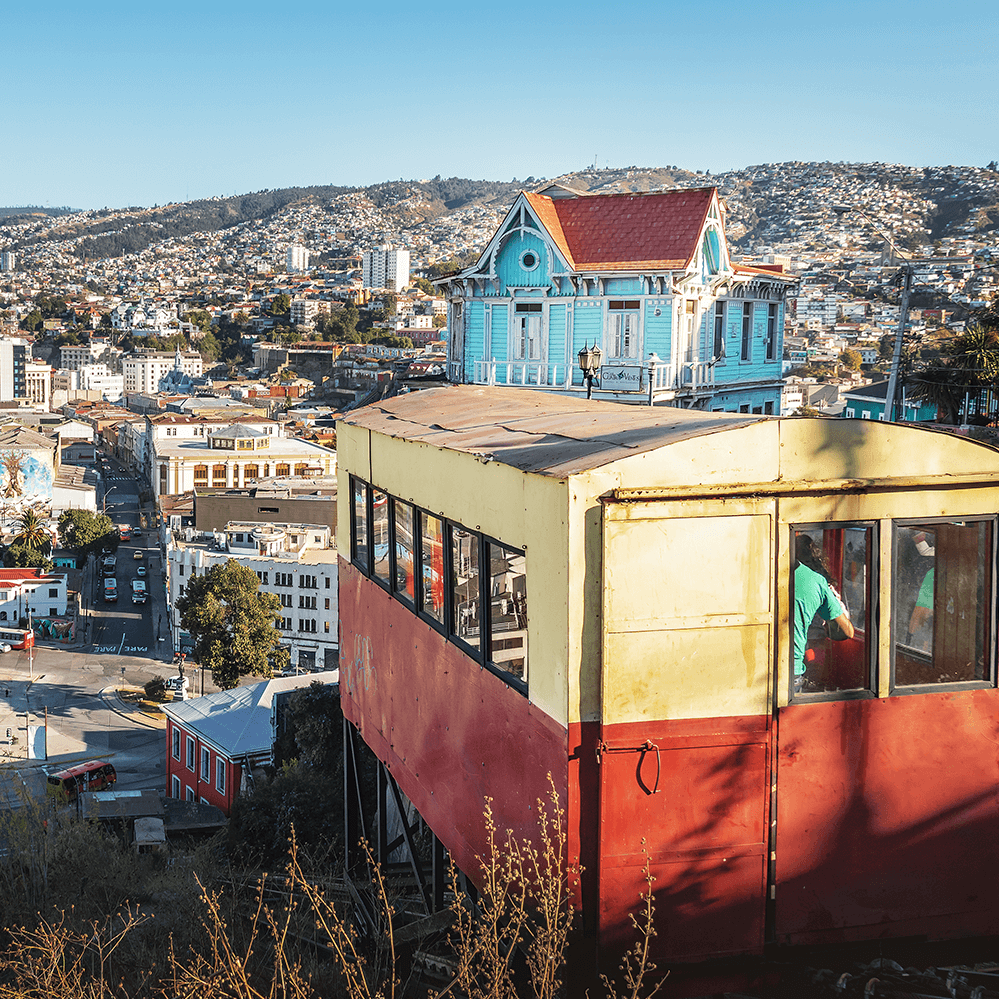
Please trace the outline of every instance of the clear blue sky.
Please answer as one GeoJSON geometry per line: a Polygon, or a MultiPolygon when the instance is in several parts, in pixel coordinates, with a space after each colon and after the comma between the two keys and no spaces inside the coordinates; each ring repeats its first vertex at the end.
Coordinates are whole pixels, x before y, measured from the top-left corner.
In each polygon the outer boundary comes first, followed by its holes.
{"type": "Polygon", "coordinates": [[[788,159],[984,165],[999,156],[997,0],[800,0],[685,2],[484,3],[309,0],[288,4],[214,0],[50,2],[7,0],[3,3],[0,171],[0,205],[43,204],[82,207],[145,205],[288,186],[329,183],[355,185],[439,175],[506,180],[556,175],[586,166],[675,165],[711,171],[788,159]]]}

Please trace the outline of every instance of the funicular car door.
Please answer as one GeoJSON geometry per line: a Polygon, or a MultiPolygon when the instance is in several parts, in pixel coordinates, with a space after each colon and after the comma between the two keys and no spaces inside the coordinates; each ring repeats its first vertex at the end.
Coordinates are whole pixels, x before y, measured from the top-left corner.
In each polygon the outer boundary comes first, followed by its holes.
{"type": "Polygon", "coordinates": [[[750,500],[728,504],[725,516],[679,516],[680,506],[667,503],[605,503],[603,517],[601,736],[599,752],[599,883],[601,948],[616,949],[635,940],[628,914],[640,911],[640,895],[647,890],[645,864],[655,879],[657,954],[675,960],[696,960],[722,954],[759,952],[764,942],[767,853],[772,605],[772,517],[750,500]]]}
{"type": "Polygon", "coordinates": [[[795,613],[796,544],[806,536],[823,557],[821,567],[856,628],[853,639],[835,642],[815,619],[800,636],[807,646],[802,684],[791,681],[794,637],[791,624],[781,644],[785,690],[777,714],[774,931],[777,943],[800,944],[910,935],[949,936],[995,932],[997,915],[992,888],[999,878],[999,859],[989,847],[999,832],[999,705],[992,675],[994,620],[994,518],[952,520],[824,522],[791,526],[779,562],[790,585],[788,618],[795,613]]]}

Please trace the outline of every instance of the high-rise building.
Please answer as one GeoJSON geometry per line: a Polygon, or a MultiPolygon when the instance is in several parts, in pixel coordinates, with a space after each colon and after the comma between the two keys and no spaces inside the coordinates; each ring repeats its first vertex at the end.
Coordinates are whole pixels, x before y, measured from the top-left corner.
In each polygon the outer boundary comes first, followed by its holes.
{"type": "Polygon", "coordinates": [[[8,250],[0,253],[0,272],[11,272],[16,270],[16,252],[8,250]]]}
{"type": "Polygon", "coordinates": [[[308,271],[309,267],[310,255],[309,250],[300,245],[292,245],[288,247],[287,256],[287,271],[290,273],[302,273],[308,271]]]}
{"type": "Polygon", "coordinates": [[[364,288],[383,288],[396,292],[400,291],[409,284],[410,255],[407,249],[394,249],[387,245],[363,252],[362,261],[362,283],[364,288]]]}

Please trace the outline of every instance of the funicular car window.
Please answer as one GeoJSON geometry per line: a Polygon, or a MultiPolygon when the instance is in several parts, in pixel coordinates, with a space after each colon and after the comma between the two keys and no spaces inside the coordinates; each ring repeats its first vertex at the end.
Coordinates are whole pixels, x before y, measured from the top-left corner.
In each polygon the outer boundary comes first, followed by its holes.
{"type": "Polygon", "coordinates": [[[893,687],[912,687],[934,684],[990,682],[992,677],[991,648],[994,557],[994,521],[948,520],[896,525],[894,535],[893,610],[893,687]]]}
{"type": "Polygon", "coordinates": [[[450,633],[478,653],[481,649],[481,622],[479,548],[480,535],[456,524],[450,526],[450,541],[451,561],[450,572],[451,594],[451,614],[450,633]]]}
{"type": "Polygon", "coordinates": [[[362,481],[352,478],[352,561],[365,572],[368,572],[368,524],[367,503],[368,485],[362,481]]]}
{"type": "Polygon", "coordinates": [[[390,581],[389,509],[388,495],[380,490],[372,487],[372,506],[371,539],[373,558],[374,577],[388,587],[390,581]]]}
{"type": "Polygon", "coordinates": [[[872,657],[877,646],[874,635],[871,594],[874,583],[875,526],[861,522],[817,525],[803,525],[792,529],[793,576],[792,581],[792,695],[794,699],[816,696],[862,696],[873,693],[872,657]]]}
{"type": "Polygon", "coordinates": [[[393,589],[399,597],[411,605],[414,601],[415,584],[414,567],[413,506],[393,498],[393,539],[395,555],[395,570],[393,582],[393,589]]]}
{"type": "Polygon", "coordinates": [[[528,636],[527,623],[528,601],[525,553],[490,541],[487,545],[489,561],[489,595],[490,599],[489,660],[496,668],[526,682],[528,675],[528,636]]]}
{"type": "Polygon", "coordinates": [[[420,510],[419,517],[420,551],[420,585],[419,610],[439,625],[444,624],[444,564],[443,523],[442,519],[420,510]]]}

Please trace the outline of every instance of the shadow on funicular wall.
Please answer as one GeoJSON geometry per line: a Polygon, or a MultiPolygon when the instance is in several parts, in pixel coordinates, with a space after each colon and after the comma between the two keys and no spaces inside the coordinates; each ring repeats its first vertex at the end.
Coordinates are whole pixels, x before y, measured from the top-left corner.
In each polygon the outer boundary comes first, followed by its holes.
{"type": "MultiPolygon", "coordinates": [[[[615,781],[604,774],[580,783],[581,814],[601,814],[597,832],[580,829],[581,863],[598,865],[599,877],[582,879],[582,909],[600,909],[601,952],[620,951],[637,940],[628,915],[645,889],[642,838],[657,900],[653,952],[661,970],[681,970],[683,963],[765,952],[775,945],[819,945],[905,937],[950,938],[995,935],[999,930],[994,892],[999,863],[990,847],[999,829],[999,714],[994,690],[929,691],[911,695],[796,704],[720,737],[693,733],[661,753],[660,767],[638,753],[612,770],[627,789],[616,803],[615,781]],[[620,803],[618,857],[608,855],[606,822],[620,803]],[[649,767],[659,777],[655,795],[649,792],[649,767]]],[[[911,475],[900,447],[914,431],[861,421],[814,421],[809,450],[814,479],[867,479],[878,466],[883,474],[911,475]]],[[[584,631],[599,635],[600,622],[589,600],[584,631]]],[[[588,587],[599,584],[600,565],[587,565],[588,587]]],[[[599,532],[599,511],[591,511],[586,532],[599,532]]],[[[577,749],[580,770],[595,744],[577,749]]],[[[931,475],[947,471],[915,460],[931,475]]],[[[669,734],[669,719],[663,720],[656,736],[669,734]]]]}

